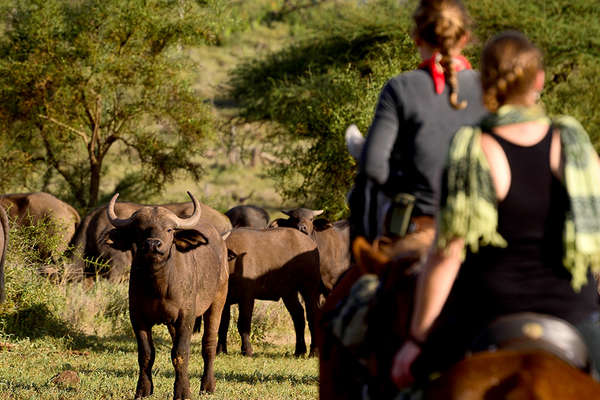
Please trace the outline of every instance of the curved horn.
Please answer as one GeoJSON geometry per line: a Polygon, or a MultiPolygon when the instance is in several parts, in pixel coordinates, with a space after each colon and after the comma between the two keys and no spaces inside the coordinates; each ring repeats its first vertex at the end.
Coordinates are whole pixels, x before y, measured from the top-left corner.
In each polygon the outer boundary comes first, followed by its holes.
{"type": "Polygon", "coordinates": [[[174,216],[174,220],[178,228],[187,229],[185,228],[190,228],[194,226],[199,222],[201,215],[201,208],[199,203],[197,199],[188,191],[187,192],[192,201],[194,206],[194,210],[192,214],[189,218],[181,218],[177,216],[174,216]]]}
{"type": "Polygon", "coordinates": [[[116,193],[111,199],[107,208],[106,212],[109,220],[112,225],[118,228],[126,226],[130,224],[132,220],[131,216],[126,219],[119,219],[116,214],[114,208],[116,200],[120,193],[116,193]]]}
{"type": "Polygon", "coordinates": [[[324,210],[313,210],[312,213],[313,213],[313,217],[319,216],[319,215],[323,214],[324,210]]]}

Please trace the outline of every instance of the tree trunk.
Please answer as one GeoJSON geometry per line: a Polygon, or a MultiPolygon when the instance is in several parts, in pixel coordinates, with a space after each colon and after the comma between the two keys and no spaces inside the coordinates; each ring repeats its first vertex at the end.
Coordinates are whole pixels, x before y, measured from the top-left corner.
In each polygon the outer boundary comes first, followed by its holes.
{"type": "Polygon", "coordinates": [[[101,163],[95,162],[90,162],[90,178],[89,197],[87,205],[88,209],[95,207],[98,201],[99,193],[100,178],[101,168],[101,163]]]}

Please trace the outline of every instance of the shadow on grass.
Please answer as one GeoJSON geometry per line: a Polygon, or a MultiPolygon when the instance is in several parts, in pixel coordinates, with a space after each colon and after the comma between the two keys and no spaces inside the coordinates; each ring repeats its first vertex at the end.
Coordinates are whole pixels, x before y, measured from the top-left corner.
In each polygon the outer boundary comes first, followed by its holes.
{"type": "MultiPolygon", "coordinates": [[[[267,373],[257,370],[251,373],[231,372],[222,372],[216,371],[215,376],[218,381],[234,382],[251,384],[275,382],[276,383],[289,383],[293,385],[311,385],[318,384],[318,377],[313,375],[297,375],[281,373],[267,373]]],[[[107,368],[102,370],[103,373],[118,378],[136,377],[138,372],[137,362],[133,362],[131,365],[124,369],[107,368]]],[[[158,368],[154,366],[152,374],[155,377],[160,377],[171,380],[175,379],[175,374],[173,368],[158,368]]],[[[190,373],[189,380],[201,380],[202,372],[198,373],[190,373]]],[[[91,374],[97,372],[97,369],[81,369],[80,372],[84,374],[91,374]]],[[[202,363],[199,364],[201,372],[203,368],[202,363]]]]}
{"type": "MultiPolygon", "coordinates": [[[[117,335],[102,337],[96,337],[95,341],[98,343],[98,348],[94,347],[95,351],[103,353],[112,353],[116,352],[133,353],[137,353],[137,344],[133,334],[130,335],[122,334],[121,335],[117,335]]],[[[164,348],[166,352],[171,350],[172,344],[171,339],[153,336],[153,342],[157,353],[162,352],[164,348]]]]}
{"type": "MultiPolygon", "coordinates": [[[[274,348],[273,350],[255,351],[252,357],[247,357],[248,360],[253,360],[262,358],[274,360],[285,359],[303,359],[307,358],[307,355],[302,356],[298,357],[294,355],[293,349],[291,350],[282,352],[281,349],[274,348]]],[[[241,352],[242,351],[238,350],[230,351],[226,354],[222,355],[218,354],[216,358],[223,357],[239,357],[246,358],[246,356],[242,356],[241,352]]],[[[317,358],[315,355],[315,359],[317,358]]]]}
{"type": "Polygon", "coordinates": [[[34,304],[27,308],[14,312],[0,315],[0,324],[4,327],[3,332],[18,339],[23,339],[28,338],[34,340],[46,337],[61,338],[68,337],[72,338],[73,342],[83,344],[86,340],[87,336],[79,332],[68,323],[58,317],[50,310],[46,304],[39,303],[34,304]]]}
{"type": "MultiPolygon", "coordinates": [[[[68,347],[75,350],[87,350],[99,353],[130,352],[137,353],[137,345],[133,335],[124,334],[101,337],[94,335],[88,335],[78,330],[70,324],[57,316],[50,310],[46,304],[39,303],[13,313],[0,314],[0,324],[3,328],[2,333],[17,339],[25,339],[36,340],[48,338],[64,339],[68,347]]],[[[153,339],[156,347],[161,351],[163,347],[170,349],[171,345],[171,339],[156,335],[153,339]]]]}
{"type": "Polygon", "coordinates": [[[313,375],[297,375],[281,373],[266,373],[257,370],[251,373],[229,372],[215,372],[216,379],[229,382],[247,383],[250,384],[274,382],[279,383],[288,382],[293,385],[300,385],[298,384],[309,385],[318,384],[318,377],[313,375]]]}

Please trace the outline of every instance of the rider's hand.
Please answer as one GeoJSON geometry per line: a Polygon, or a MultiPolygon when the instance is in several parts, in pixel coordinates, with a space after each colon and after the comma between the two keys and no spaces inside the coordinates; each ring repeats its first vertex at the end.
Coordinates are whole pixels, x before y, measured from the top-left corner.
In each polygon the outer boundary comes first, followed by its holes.
{"type": "Polygon", "coordinates": [[[398,388],[404,388],[409,386],[415,381],[410,370],[411,365],[421,352],[420,346],[410,340],[407,340],[396,354],[393,360],[391,374],[391,378],[398,388]]]}

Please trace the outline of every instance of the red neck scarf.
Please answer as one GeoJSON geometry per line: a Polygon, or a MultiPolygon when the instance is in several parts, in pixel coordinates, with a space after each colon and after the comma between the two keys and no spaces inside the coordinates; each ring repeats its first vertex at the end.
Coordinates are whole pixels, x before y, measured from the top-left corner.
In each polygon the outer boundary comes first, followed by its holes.
{"type": "MultiPolygon", "coordinates": [[[[437,94],[441,94],[443,92],[445,85],[445,77],[443,69],[438,63],[439,57],[439,53],[435,53],[433,56],[428,59],[423,61],[419,66],[419,68],[428,70],[434,82],[435,90],[437,94]]],[[[470,62],[462,55],[457,56],[453,57],[453,66],[456,71],[460,71],[466,69],[472,69],[470,62]]]]}

